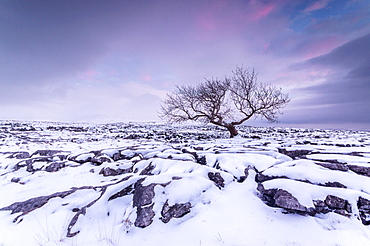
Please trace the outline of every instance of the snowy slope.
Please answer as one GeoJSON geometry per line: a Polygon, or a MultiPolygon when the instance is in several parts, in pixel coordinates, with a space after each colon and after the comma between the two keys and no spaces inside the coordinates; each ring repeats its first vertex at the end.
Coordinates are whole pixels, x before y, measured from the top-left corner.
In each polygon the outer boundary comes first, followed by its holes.
{"type": "Polygon", "coordinates": [[[0,121],[0,245],[352,245],[370,245],[370,132],[244,127],[240,129],[241,138],[227,139],[227,132],[211,126],[168,126],[154,123],[138,124],[112,124],[102,125],[0,121]]]}

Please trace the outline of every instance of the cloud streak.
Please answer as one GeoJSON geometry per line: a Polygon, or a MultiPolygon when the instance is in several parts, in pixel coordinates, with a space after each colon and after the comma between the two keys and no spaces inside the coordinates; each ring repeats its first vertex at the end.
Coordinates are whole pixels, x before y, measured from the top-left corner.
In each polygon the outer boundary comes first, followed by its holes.
{"type": "Polygon", "coordinates": [[[304,120],[311,123],[324,122],[333,123],[337,122],[352,123],[356,122],[366,124],[370,123],[370,116],[369,112],[370,102],[370,54],[366,51],[370,45],[370,34],[347,43],[335,49],[328,54],[313,58],[301,63],[294,65],[293,68],[303,71],[313,72],[319,69],[327,69],[326,75],[320,76],[326,82],[300,89],[300,92],[309,95],[307,99],[301,101],[296,110],[299,111],[303,106],[307,111],[314,112],[316,116],[304,120]]]}

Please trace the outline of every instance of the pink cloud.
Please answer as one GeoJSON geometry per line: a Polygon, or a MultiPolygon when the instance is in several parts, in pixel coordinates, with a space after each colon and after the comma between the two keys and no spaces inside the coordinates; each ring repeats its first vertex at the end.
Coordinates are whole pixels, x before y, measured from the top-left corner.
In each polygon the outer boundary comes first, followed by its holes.
{"type": "Polygon", "coordinates": [[[100,73],[94,70],[90,70],[86,72],[85,71],[85,75],[88,77],[93,77],[99,74],[100,73]]]}
{"type": "Polygon", "coordinates": [[[145,75],[143,76],[142,77],[143,81],[148,82],[152,80],[152,77],[149,75],[145,75]]]}
{"type": "Polygon", "coordinates": [[[207,16],[201,16],[198,21],[198,26],[200,30],[198,36],[201,40],[206,41],[210,40],[215,34],[213,33],[216,29],[217,24],[216,23],[214,19],[211,18],[213,17],[207,16]]]}
{"type": "Polygon", "coordinates": [[[266,5],[268,6],[264,6],[255,13],[251,15],[250,19],[254,21],[258,21],[268,16],[275,8],[275,6],[273,5],[266,5]]]}
{"type": "Polygon", "coordinates": [[[305,50],[305,59],[309,59],[318,56],[326,54],[331,51],[335,48],[342,44],[341,40],[335,36],[331,36],[324,39],[318,40],[315,41],[306,45],[305,50]]]}
{"type": "Polygon", "coordinates": [[[262,1],[251,0],[253,1],[250,1],[246,9],[245,18],[246,19],[250,21],[256,22],[269,16],[271,12],[273,12],[277,7],[277,5],[283,4],[279,1],[277,1],[272,3],[264,4],[260,2],[262,1]]]}
{"type": "Polygon", "coordinates": [[[229,7],[226,1],[216,1],[211,4],[205,8],[201,8],[195,12],[195,23],[199,31],[198,35],[201,40],[209,40],[214,38],[218,35],[222,34],[225,30],[225,26],[229,27],[230,18],[225,18],[225,13],[227,13],[231,10],[225,10],[229,7]]]}
{"type": "Polygon", "coordinates": [[[198,18],[198,26],[204,31],[211,31],[215,29],[217,25],[215,17],[213,15],[216,13],[209,12],[207,13],[203,12],[198,18]]]}
{"type": "MultiPolygon", "coordinates": [[[[230,1],[222,0],[215,1],[206,8],[200,8],[195,14],[194,18],[197,29],[196,37],[203,41],[208,41],[225,38],[232,36],[234,37],[251,30],[258,29],[254,24],[259,21],[269,17],[275,10],[283,5],[281,1],[265,4],[260,1],[253,0],[246,4],[238,4],[233,1],[230,5],[230,1]]],[[[265,51],[266,51],[268,47],[264,47],[265,51]]]]}
{"type": "Polygon", "coordinates": [[[322,68],[315,67],[314,70],[310,70],[306,72],[306,77],[313,78],[320,78],[325,77],[333,73],[333,71],[327,68],[324,68],[320,67],[322,68]]]}
{"type": "Polygon", "coordinates": [[[266,52],[267,53],[270,46],[270,43],[265,43],[263,44],[264,52],[266,52]]]}
{"type": "Polygon", "coordinates": [[[95,81],[98,75],[99,77],[100,73],[97,71],[93,70],[89,70],[79,74],[78,77],[80,79],[84,80],[95,81]]]}
{"type": "Polygon", "coordinates": [[[328,0],[321,0],[323,1],[318,1],[314,3],[305,9],[304,12],[309,12],[325,8],[327,6],[328,2],[328,0]]]}

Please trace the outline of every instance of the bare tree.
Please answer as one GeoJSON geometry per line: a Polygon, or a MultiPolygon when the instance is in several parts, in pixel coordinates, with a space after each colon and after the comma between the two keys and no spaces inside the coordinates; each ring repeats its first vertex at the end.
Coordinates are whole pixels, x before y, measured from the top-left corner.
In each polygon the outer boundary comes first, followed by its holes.
{"type": "Polygon", "coordinates": [[[264,118],[271,122],[277,122],[277,115],[280,111],[290,100],[288,94],[284,94],[280,88],[267,84],[257,83],[257,73],[253,70],[251,71],[243,67],[237,67],[230,79],[226,77],[222,80],[218,79],[205,79],[205,81],[195,86],[176,86],[175,92],[167,95],[167,97],[162,103],[162,110],[160,117],[170,122],[182,122],[190,120],[213,124],[227,128],[230,133],[230,138],[238,135],[235,125],[239,125],[253,117],[259,117],[264,118]]]}

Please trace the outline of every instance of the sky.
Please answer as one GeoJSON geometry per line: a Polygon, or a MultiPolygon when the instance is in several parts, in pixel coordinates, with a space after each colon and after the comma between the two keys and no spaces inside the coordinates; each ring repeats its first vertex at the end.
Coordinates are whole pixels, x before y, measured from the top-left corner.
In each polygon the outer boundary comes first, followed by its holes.
{"type": "MultiPolygon", "coordinates": [[[[27,120],[89,122],[100,123],[106,122],[157,121],[161,102],[178,85],[196,85],[206,78],[231,76],[236,66],[254,68],[258,73],[258,81],[280,87],[290,96],[291,101],[282,111],[279,126],[302,127],[318,127],[334,129],[361,129],[370,130],[370,0],[309,0],[305,1],[287,0],[121,0],[35,0],[31,1],[1,0],[0,5],[0,120],[27,120]]],[[[251,121],[246,124],[265,125],[260,121],[251,121]]]]}

